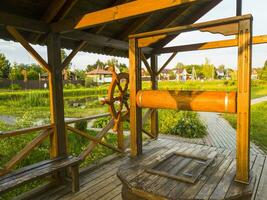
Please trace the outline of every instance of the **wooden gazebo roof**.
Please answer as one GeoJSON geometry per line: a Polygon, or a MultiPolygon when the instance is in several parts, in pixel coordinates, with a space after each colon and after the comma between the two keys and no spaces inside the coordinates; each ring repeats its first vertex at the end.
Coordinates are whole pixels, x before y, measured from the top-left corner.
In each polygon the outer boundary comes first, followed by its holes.
{"type": "MultiPolygon", "coordinates": [[[[87,41],[87,45],[82,50],[88,52],[117,56],[128,57],[128,35],[153,30],[180,25],[191,24],[195,22],[215,6],[223,0],[190,0],[185,3],[177,4],[177,6],[168,7],[154,11],[143,13],[134,16],[125,17],[121,20],[108,22],[104,24],[102,23],[78,30],[70,30],[66,32],[61,32],[61,44],[63,48],[74,49],[78,45],[80,41],[87,41]]],[[[15,40],[7,31],[5,27],[7,25],[13,26],[20,30],[20,32],[30,43],[34,44],[45,45],[46,43],[45,35],[49,31],[51,26],[55,28],[60,27],[60,22],[68,21],[68,19],[75,19],[79,16],[123,4],[133,2],[132,0],[54,0],[42,0],[38,1],[26,0],[2,0],[0,8],[0,38],[6,40],[15,40]]],[[[162,47],[174,38],[170,36],[153,44],[152,47],[162,47]]],[[[150,47],[147,51],[152,51],[150,47]]]]}

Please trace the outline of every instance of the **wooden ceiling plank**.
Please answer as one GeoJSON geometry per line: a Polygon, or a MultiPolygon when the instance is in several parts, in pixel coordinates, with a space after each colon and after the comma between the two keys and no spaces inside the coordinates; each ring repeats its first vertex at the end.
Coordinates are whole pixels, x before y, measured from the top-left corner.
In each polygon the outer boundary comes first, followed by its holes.
{"type": "Polygon", "coordinates": [[[48,71],[50,71],[50,68],[46,61],[37,53],[27,41],[15,28],[11,26],[7,26],[7,29],[10,34],[28,51],[31,55],[42,67],[48,71]]]}
{"type": "Polygon", "coordinates": [[[53,24],[52,27],[53,31],[58,32],[62,32],[71,30],[76,29],[83,29],[114,21],[120,20],[127,19],[131,17],[137,17],[141,15],[147,14],[161,10],[170,8],[185,4],[194,3],[192,2],[212,1],[210,0],[154,0],[138,0],[134,1],[98,11],[94,12],[88,13],[84,15],[69,19],[63,20],[53,24]]]}

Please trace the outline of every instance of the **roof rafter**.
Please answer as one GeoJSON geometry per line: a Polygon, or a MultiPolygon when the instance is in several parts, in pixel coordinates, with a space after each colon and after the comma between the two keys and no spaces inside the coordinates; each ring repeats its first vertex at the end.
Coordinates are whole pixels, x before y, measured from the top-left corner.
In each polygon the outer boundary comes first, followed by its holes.
{"type": "Polygon", "coordinates": [[[105,9],[94,12],[88,13],[84,15],[73,18],[60,21],[51,25],[54,32],[60,32],[69,31],[75,29],[83,29],[95,26],[102,24],[109,23],[113,21],[127,19],[131,17],[136,17],[147,14],[155,12],[161,10],[175,7],[183,4],[187,4],[192,3],[198,1],[212,1],[210,0],[138,0],[105,9]]]}

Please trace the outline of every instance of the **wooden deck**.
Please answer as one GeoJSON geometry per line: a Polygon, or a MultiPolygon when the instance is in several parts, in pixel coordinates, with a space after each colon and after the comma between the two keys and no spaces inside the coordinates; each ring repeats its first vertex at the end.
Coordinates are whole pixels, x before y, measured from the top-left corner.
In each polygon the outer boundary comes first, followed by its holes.
{"type": "MultiPolygon", "coordinates": [[[[122,185],[116,174],[119,166],[126,162],[128,158],[126,157],[119,157],[112,161],[99,167],[95,170],[82,174],[80,178],[81,184],[81,191],[75,194],[72,194],[68,187],[62,187],[51,190],[38,197],[37,199],[48,199],[50,200],[61,199],[65,200],[70,199],[78,200],[87,199],[94,200],[92,199],[107,200],[117,200],[121,199],[121,191],[122,185]]],[[[235,159],[226,159],[218,168],[219,172],[217,177],[210,176],[199,184],[197,190],[192,196],[200,199],[205,196],[214,199],[219,199],[239,190],[239,185],[233,181],[234,177],[232,172],[235,170],[235,159]]],[[[216,147],[212,147],[196,144],[192,144],[181,142],[172,138],[163,137],[144,146],[144,151],[150,151],[149,153],[153,159],[159,159],[163,154],[173,150],[192,148],[198,150],[204,149],[208,151],[215,151],[222,152],[225,154],[234,156],[235,152],[227,149],[216,147]],[[152,148],[157,148],[159,147],[164,147],[164,152],[153,153],[152,148]]],[[[252,199],[263,200],[267,199],[267,164],[266,155],[256,154],[251,155],[251,165],[252,173],[257,177],[252,199]]],[[[182,194],[185,195],[192,192],[184,189],[182,194]]]]}

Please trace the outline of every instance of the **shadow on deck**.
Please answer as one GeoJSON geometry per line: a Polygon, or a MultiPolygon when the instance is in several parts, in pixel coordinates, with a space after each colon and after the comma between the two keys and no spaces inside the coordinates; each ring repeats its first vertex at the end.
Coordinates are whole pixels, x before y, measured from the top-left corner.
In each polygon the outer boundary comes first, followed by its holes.
{"type": "MultiPolygon", "coordinates": [[[[35,198],[38,199],[48,199],[50,200],[61,199],[65,200],[69,199],[76,200],[88,199],[92,200],[96,199],[103,200],[117,200],[122,199],[121,194],[122,185],[120,180],[117,177],[118,168],[130,158],[127,157],[113,156],[113,159],[108,162],[101,165],[92,170],[88,170],[81,173],[80,178],[81,189],[78,193],[72,194],[69,188],[62,186],[46,192],[35,198]]],[[[158,159],[162,156],[162,152],[159,154],[155,153],[154,150],[164,147],[165,154],[170,151],[175,151],[181,148],[185,149],[189,148],[197,150],[202,149],[224,153],[226,155],[231,155],[232,159],[226,159],[218,166],[218,170],[221,173],[217,173],[216,177],[210,176],[205,179],[195,192],[194,196],[197,197],[205,196],[205,199],[209,198],[216,199],[217,194],[225,198],[230,192],[234,192],[238,188],[236,183],[233,181],[234,177],[231,172],[234,170],[235,164],[234,156],[235,152],[217,147],[212,147],[182,142],[173,138],[169,138],[165,136],[163,139],[161,136],[158,140],[150,142],[144,146],[144,152],[147,152],[152,155],[151,159],[158,159]],[[228,160],[228,164],[224,162],[228,160]]],[[[254,154],[251,157],[251,169],[254,176],[256,176],[256,181],[255,186],[253,189],[253,194],[252,199],[263,200],[267,198],[267,193],[266,189],[267,185],[267,164],[266,155],[254,154]]],[[[184,193],[189,193],[185,188],[184,193]]]]}

